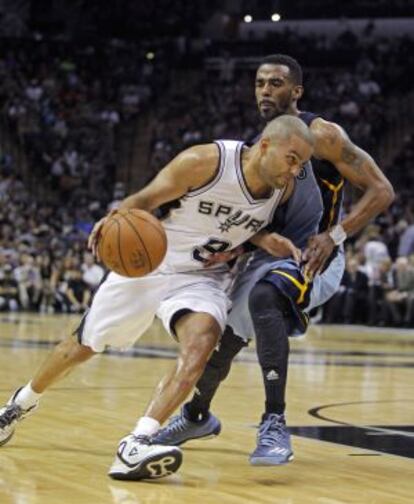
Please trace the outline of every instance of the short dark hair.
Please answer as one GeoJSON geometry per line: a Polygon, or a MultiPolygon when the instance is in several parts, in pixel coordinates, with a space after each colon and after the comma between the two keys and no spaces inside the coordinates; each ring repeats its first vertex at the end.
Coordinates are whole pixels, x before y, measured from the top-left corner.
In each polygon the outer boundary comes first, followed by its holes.
{"type": "Polygon", "coordinates": [[[261,61],[259,67],[265,64],[282,65],[287,66],[290,72],[291,78],[295,85],[302,85],[303,81],[303,74],[302,69],[300,65],[297,60],[290,56],[282,54],[274,54],[263,57],[261,61]]]}

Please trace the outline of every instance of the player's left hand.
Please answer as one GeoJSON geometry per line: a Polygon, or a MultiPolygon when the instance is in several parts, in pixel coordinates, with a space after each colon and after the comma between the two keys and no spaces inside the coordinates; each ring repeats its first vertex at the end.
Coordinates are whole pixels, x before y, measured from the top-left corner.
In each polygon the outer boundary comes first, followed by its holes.
{"type": "Polygon", "coordinates": [[[100,260],[98,252],[98,244],[102,229],[107,219],[116,213],[118,209],[113,209],[105,216],[97,222],[95,224],[88,238],[88,242],[87,246],[89,250],[91,250],[94,256],[98,261],[100,260]]]}
{"type": "Polygon", "coordinates": [[[236,258],[244,253],[244,249],[242,245],[241,245],[230,251],[225,252],[210,254],[207,258],[205,262],[203,263],[203,267],[208,267],[217,264],[222,263],[226,263],[236,258]]]}
{"type": "Polygon", "coordinates": [[[325,263],[332,253],[335,247],[335,245],[332,239],[327,232],[324,232],[309,238],[307,246],[303,254],[303,259],[306,264],[303,272],[313,278],[316,274],[320,273],[323,268],[325,263]]]}

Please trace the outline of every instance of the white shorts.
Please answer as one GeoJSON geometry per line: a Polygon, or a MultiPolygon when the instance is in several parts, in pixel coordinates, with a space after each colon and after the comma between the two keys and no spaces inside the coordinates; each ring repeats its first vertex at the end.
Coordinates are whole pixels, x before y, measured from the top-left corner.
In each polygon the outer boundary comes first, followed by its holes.
{"type": "Polygon", "coordinates": [[[103,352],[107,346],[122,348],[128,348],[148,329],[156,315],[160,317],[166,330],[171,334],[170,322],[174,314],[183,309],[210,314],[218,322],[223,332],[226,323],[227,313],[230,308],[230,301],[224,290],[228,278],[227,274],[197,273],[189,273],[165,274],[157,271],[147,276],[139,278],[127,278],[111,272],[95,293],[91,307],[86,313],[77,331],[79,340],[83,345],[91,347],[95,352],[103,352]]]}

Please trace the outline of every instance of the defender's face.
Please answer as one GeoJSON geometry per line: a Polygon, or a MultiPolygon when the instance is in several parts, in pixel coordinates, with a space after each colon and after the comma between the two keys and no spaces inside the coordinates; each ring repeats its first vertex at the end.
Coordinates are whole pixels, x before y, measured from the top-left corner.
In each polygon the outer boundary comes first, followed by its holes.
{"type": "Polygon", "coordinates": [[[256,100],[260,114],[265,121],[268,122],[276,117],[290,112],[292,106],[302,94],[302,87],[294,84],[290,79],[290,70],[286,65],[263,64],[259,68],[256,74],[255,89],[256,100]]]}
{"type": "Polygon", "coordinates": [[[262,153],[260,167],[260,174],[264,182],[272,187],[279,189],[283,189],[293,178],[297,176],[304,165],[311,158],[313,151],[313,147],[301,138],[295,135],[291,135],[291,137],[284,141],[268,143],[264,139],[264,144],[261,145],[262,153]]]}

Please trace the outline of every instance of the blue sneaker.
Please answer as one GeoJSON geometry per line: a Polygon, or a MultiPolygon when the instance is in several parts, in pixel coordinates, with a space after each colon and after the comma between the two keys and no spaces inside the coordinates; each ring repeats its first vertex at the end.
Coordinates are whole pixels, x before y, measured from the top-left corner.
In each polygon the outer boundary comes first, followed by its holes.
{"type": "Polygon", "coordinates": [[[152,437],[152,442],[155,444],[171,446],[178,446],[188,441],[198,439],[204,439],[216,436],[221,432],[221,423],[215,416],[210,413],[207,418],[201,421],[197,422],[190,421],[185,415],[185,405],[184,405],[179,415],[172,417],[167,425],[152,437]]]}
{"type": "Polygon", "coordinates": [[[281,465],[293,460],[293,452],[291,447],[290,436],[286,426],[284,414],[278,414],[272,413],[265,416],[260,424],[257,436],[257,447],[251,455],[249,459],[251,465],[261,466],[270,465],[281,465]]]}

